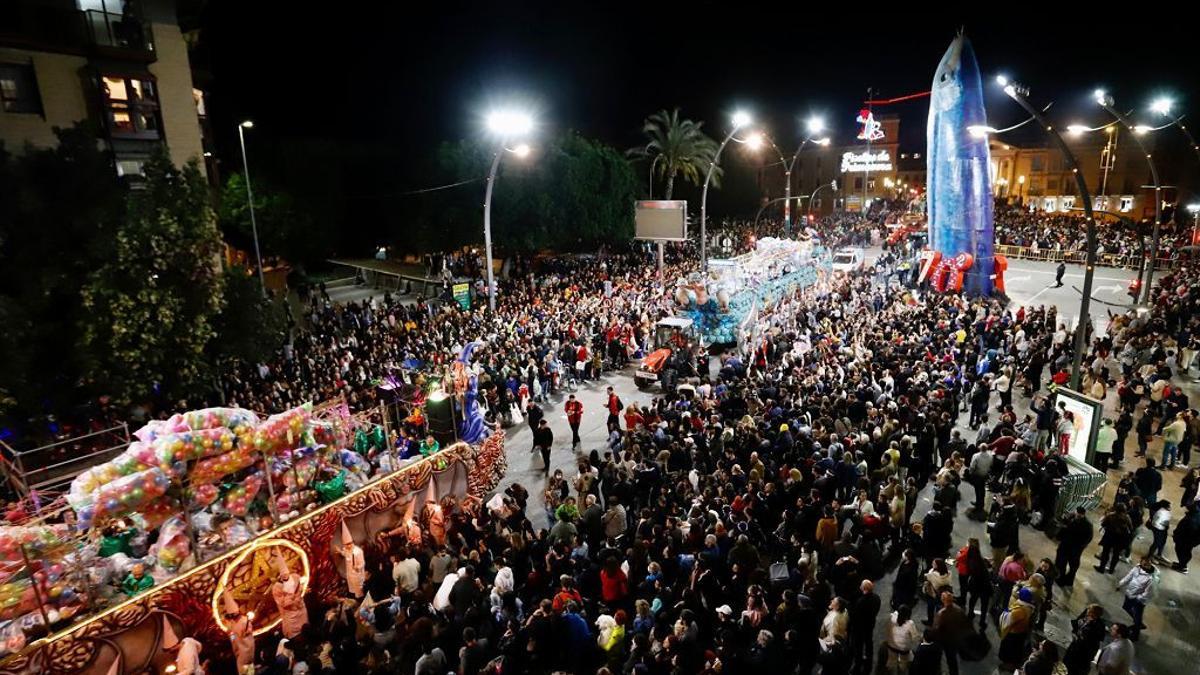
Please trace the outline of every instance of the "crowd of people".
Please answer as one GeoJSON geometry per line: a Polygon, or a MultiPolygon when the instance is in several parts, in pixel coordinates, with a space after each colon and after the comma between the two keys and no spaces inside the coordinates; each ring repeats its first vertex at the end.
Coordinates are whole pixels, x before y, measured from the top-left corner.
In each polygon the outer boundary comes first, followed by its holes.
{"type": "MultiPolygon", "coordinates": [[[[994,231],[997,244],[1025,247],[1033,251],[1057,251],[1081,253],[1086,250],[1087,240],[1084,233],[1082,212],[1057,212],[1033,211],[1019,206],[997,204],[994,216],[994,231]]],[[[1151,225],[1147,223],[1135,223],[1099,216],[1096,223],[1097,235],[1097,255],[1101,260],[1107,254],[1127,259],[1132,265],[1146,255],[1150,244],[1151,225]]],[[[1192,228],[1185,224],[1181,227],[1170,221],[1160,229],[1159,258],[1173,258],[1179,255],[1179,248],[1191,244],[1192,228]]]]}
{"type": "MultiPolygon", "coordinates": [[[[1053,307],[1004,307],[999,302],[878,285],[874,273],[826,279],[785,299],[759,318],[765,329],[749,349],[695,365],[694,384],[665,391],[643,406],[607,399],[608,440],[589,449],[560,428],[545,452],[575,454],[575,472],[549,471],[544,485],[513,485],[479,512],[451,514],[444,541],[383,538],[364,552],[365,579],[336,605],[303,607],[283,640],[265,637],[239,647],[265,672],[475,673],[715,673],[767,668],[801,673],[946,672],[957,675],[960,660],[992,659],[1010,671],[1087,673],[1095,660],[1102,675],[1129,673],[1144,611],[1162,573],[1184,573],[1200,535],[1196,471],[1186,469],[1200,426],[1178,381],[1191,375],[1200,338],[1200,277],[1191,269],[1161,275],[1150,315],[1114,315],[1106,331],[1088,335],[1085,391],[1118,405],[1102,429],[1098,461],[1124,472],[1139,463],[1156,434],[1164,439],[1162,454],[1122,477],[1109,511],[1101,516],[1057,503],[1069,469],[1061,453],[1075,428],[1048,388],[1066,383],[1075,340],[1053,307]],[[1098,525],[1101,569],[1125,590],[1122,607],[1091,605],[1072,622],[1073,640],[1062,645],[1039,637],[1057,593],[1068,593],[1098,525]],[[1026,524],[1058,531],[1056,558],[1033,559],[1022,544],[1026,524]],[[983,540],[954,535],[959,512],[988,522],[983,540]],[[1130,563],[1134,534],[1144,524],[1154,543],[1137,564],[1130,563]],[[1165,480],[1183,483],[1178,503],[1158,498],[1165,480]],[[1174,570],[1163,570],[1168,537],[1173,540],[1174,570]],[[892,592],[882,598],[874,583],[887,578],[892,592]]],[[[665,275],[657,277],[652,250],[636,249],[595,258],[558,258],[502,282],[497,313],[390,296],[340,305],[315,292],[289,340],[273,359],[228,373],[221,384],[226,403],[268,412],[341,394],[355,410],[372,406],[381,381],[439,376],[468,342],[483,341],[472,363],[491,420],[552,427],[547,411],[569,402],[565,385],[624,365],[649,343],[654,321],[671,312],[671,283],[694,272],[685,248],[670,254],[665,275]]],[[[830,244],[860,242],[879,222],[841,215],[816,228],[830,244]]]]}
{"type": "MultiPolygon", "coordinates": [[[[1004,668],[1033,673],[1130,673],[1143,610],[1152,601],[1166,551],[1166,532],[1174,536],[1175,569],[1183,572],[1200,535],[1195,472],[1171,473],[1151,460],[1122,480],[1110,511],[1099,518],[1080,507],[1061,515],[1057,489],[1070,470],[1060,452],[1071,418],[1042,392],[1066,373],[1074,341],[1052,307],[1006,308],[995,302],[882,288],[865,275],[823,282],[782,302],[765,320],[771,327],[748,355],[726,354],[696,385],[662,393],[646,406],[605,406],[611,436],[592,450],[562,440],[552,452],[576,452],[576,470],[548,474],[545,486],[512,486],[480,512],[454,514],[445,542],[382,542],[366,551],[366,583],[335,607],[311,607],[308,625],[257,660],[269,672],[320,672],[357,668],[373,673],[589,672],[656,673],[743,672],[762,667],[800,673],[940,672],[957,673],[960,660],[994,659],[1004,668]],[[1122,607],[1091,604],[1072,622],[1072,640],[1060,645],[1039,636],[1058,594],[1070,592],[1099,520],[1102,567],[1125,592],[1122,607]],[[1053,524],[1061,541],[1054,558],[1032,559],[1022,544],[1023,524],[1053,524]],[[956,518],[970,494],[969,514],[988,522],[984,541],[955,536],[956,518]],[[1133,535],[1143,519],[1154,533],[1154,545],[1131,565],[1133,535]],[[1184,497],[1174,504],[1158,498],[1164,479],[1184,482],[1184,497]],[[1033,396],[1027,412],[1014,407],[1016,387],[1033,396]],[[875,593],[876,580],[892,579],[888,597],[875,593]],[[918,496],[931,485],[932,506],[918,508],[918,496]]],[[[549,426],[546,416],[528,413],[572,400],[555,392],[558,372],[582,361],[584,378],[598,374],[582,350],[641,344],[646,324],[666,309],[646,257],[635,254],[584,267],[565,262],[537,282],[505,288],[495,324],[477,314],[456,314],[422,325],[410,308],[384,302],[383,318],[370,323],[397,337],[391,360],[422,353],[437,363],[477,335],[489,336],[474,368],[499,396],[485,396],[492,416],[501,416],[515,404],[535,428],[549,426]]],[[[1151,316],[1116,315],[1107,334],[1093,336],[1086,359],[1088,392],[1119,401],[1117,418],[1149,419],[1152,427],[1136,430],[1140,449],[1162,428],[1165,456],[1181,458],[1196,440],[1195,418],[1176,382],[1194,364],[1200,282],[1190,271],[1162,277],[1151,316]]],[[[1134,432],[1120,419],[1098,449],[1124,471],[1126,438],[1134,432]]]]}

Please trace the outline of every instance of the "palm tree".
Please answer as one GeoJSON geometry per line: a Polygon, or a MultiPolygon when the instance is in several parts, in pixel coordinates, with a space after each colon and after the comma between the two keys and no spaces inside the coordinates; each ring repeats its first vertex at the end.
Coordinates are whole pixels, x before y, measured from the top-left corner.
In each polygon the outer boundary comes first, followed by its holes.
{"type": "MultiPolygon", "coordinates": [[[[648,140],[645,146],[631,149],[627,153],[630,157],[650,160],[653,173],[658,177],[666,179],[665,199],[671,200],[675,178],[678,174],[696,186],[701,184],[717,150],[717,143],[701,131],[702,123],[679,118],[679,108],[670,111],[662,110],[649,116],[644,122],[642,130],[648,140]]],[[[714,166],[712,184],[718,186],[722,169],[714,166]]]]}

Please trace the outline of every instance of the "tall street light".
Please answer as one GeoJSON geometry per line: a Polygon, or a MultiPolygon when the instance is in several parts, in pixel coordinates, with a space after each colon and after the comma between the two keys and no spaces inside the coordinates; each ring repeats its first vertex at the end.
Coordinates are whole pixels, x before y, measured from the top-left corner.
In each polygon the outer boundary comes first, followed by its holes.
{"type": "Polygon", "coordinates": [[[1071,377],[1071,387],[1078,391],[1081,385],[1081,367],[1084,350],[1087,346],[1087,329],[1091,324],[1089,312],[1093,281],[1097,243],[1096,227],[1091,200],[1083,175],[1079,170],[1077,160],[1055,128],[1045,120],[1040,111],[1030,104],[1027,98],[1028,90],[1015,82],[1011,82],[1003,76],[998,76],[997,82],[1006,94],[1015,101],[1045,129],[1061,153],[1067,166],[1073,174],[1083,205],[1085,216],[1087,246],[1082,294],[1080,305],[1080,319],[1076,331],[1071,377]]]}
{"type": "Polygon", "coordinates": [[[814,139],[815,135],[820,134],[824,129],[824,121],[817,116],[809,119],[806,123],[808,134],[794,153],[790,162],[785,167],[785,204],[784,208],[785,234],[790,236],[791,228],[791,191],[792,183],[791,176],[799,156],[807,143],[812,142],[822,146],[828,146],[830,142],[830,137],[814,139]]]}
{"type": "Polygon", "coordinates": [[[811,221],[813,204],[817,194],[822,188],[829,187],[832,191],[837,191],[837,181],[835,180],[828,183],[822,183],[817,186],[809,197],[807,215],[809,220],[811,221]]]}
{"type": "Polygon", "coordinates": [[[751,123],[751,118],[749,114],[743,111],[737,111],[732,118],[732,128],[719,146],[710,163],[705,179],[702,192],[700,228],[701,270],[707,273],[706,207],[708,190],[714,170],[722,152],[726,146],[733,138],[737,131],[751,123]]]}
{"type": "Polygon", "coordinates": [[[1151,155],[1147,150],[1135,126],[1130,123],[1126,117],[1113,108],[1114,102],[1112,97],[1103,90],[1098,89],[1094,93],[1095,101],[1110,114],[1118,122],[1128,128],[1134,141],[1145,157],[1149,166],[1154,188],[1155,213],[1150,250],[1149,254],[1150,258],[1146,265],[1145,278],[1142,284],[1140,303],[1148,303],[1152,284],[1155,264],[1157,260],[1161,222],[1161,184],[1155,164],[1151,155]]]}
{"type": "Polygon", "coordinates": [[[1175,116],[1171,114],[1173,103],[1171,99],[1164,97],[1159,97],[1152,102],[1150,107],[1151,111],[1161,116],[1167,117],[1171,121],[1166,124],[1153,130],[1164,128],[1167,126],[1177,126],[1187,139],[1190,147],[1197,154],[1197,158],[1200,159],[1200,145],[1191,133],[1183,123],[1184,115],[1175,116]]]}
{"type": "Polygon", "coordinates": [[[530,151],[529,146],[523,144],[511,149],[505,145],[509,140],[529,133],[533,126],[533,119],[527,114],[511,111],[495,111],[488,115],[486,121],[488,129],[498,139],[486,183],[484,211],[485,261],[489,309],[495,311],[496,291],[492,261],[491,208],[493,189],[501,159],[505,152],[510,152],[519,157],[526,157],[530,151]]]}
{"type": "Polygon", "coordinates": [[[256,217],[250,178],[244,133],[245,129],[252,129],[254,125],[251,120],[244,120],[238,126],[238,132],[243,163],[244,177],[246,186],[256,260],[262,295],[266,296],[265,282],[256,223],[256,217]]]}

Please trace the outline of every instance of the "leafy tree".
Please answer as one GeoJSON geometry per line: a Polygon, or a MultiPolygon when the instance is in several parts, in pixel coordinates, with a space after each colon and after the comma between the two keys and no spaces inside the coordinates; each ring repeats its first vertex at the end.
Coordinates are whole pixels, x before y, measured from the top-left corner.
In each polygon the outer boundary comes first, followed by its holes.
{"type": "Polygon", "coordinates": [[[156,390],[176,397],[198,392],[208,373],[206,347],[215,334],[214,322],[222,306],[222,282],[219,257],[221,241],[205,182],[194,159],[179,170],[162,151],[144,165],[145,182],[130,194],[126,216],[116,231],[103,264],[90,275],[82,291],[83,307],[87,313],[79,325],[81,349],[87,357],[87,374],[107,387],[119,402],[139,400],[156,390]]]}
{"type": "Polygon", "coordinates": [[[81,124],[56,131],[60,143],[52,148],[27,147],[17,156],[0,149],[0,242],[0,349],[4,363],[0,383],[0,411],[19,419],[46,412],[60,412],[80,402],[83,368],[75,346],[77,334],[73,327],[88,319],[79,291],[91,273],[105,262],[107,240],[111,239],[124,210],[125,191],[112,168],[111,159],[98,148],[93,131],[81,124]]]}
{"type": "Polygon", "coordinates": [[[223,272],[224,301],[223,308],[214,321],[214,338],[208,346],[213,360],[221,366],[238,362],[256,363],[269,357],[279,348],[288,327],[286,299],[277,297],[264,298],[257,278],[251,269],[240,267],[228,267],[223,272]]]}
{"type": "MultiPolygon", "coordinates": [[[[525,161],[505,158],[493,196],[492,231],[496,246],[527,250],[544,248],[567,249],[592,248],[600,242],[628,239],[633,234],[633,209],[637,181],[627,160],[613,148],[569,132],[550,140],[525,161]]],[[[479,194],[484,185],[476,183],[438,198],[431,198],[425,216],[415,219],[418,224],[416,241],[423,249],[480,242],[482,238],[479,194]]],[[[491,149],[469,141],[444,145],[439,152],[439,163],[447,181],[466,181],[487,175],[491,149]]]]}
{"type": "MultiPolygon", "coordinates": [[[[646,145],[627,151],[628,156],[651,162],[655,176],[666,179],[665,199],[670,200],[673,194],[676,175],[695,185],[701,185],[717,151],[719,145],[702,131],[702,123],[679,117],[679,108],[670,111],[662,110],[649,116],[644,122],[642,130],[647,139],[646,145]]],[[[722,170],[719,165],[713,168],[712,185],[719,187],[722,170]]]]}
{"type": "MultiPolygon", "coordinates": [[[[279,256],[294,264],[305,265],[319,261],[328,255],[331,237],[327,228],[318,224],[306,211],[297,207],[289,194],[275,190],[269,185],[256,181],[251,187],[254,194],[255,217],[262,256],[279,256]]],[[[239,172],[229,176],[222,190],[219,205],[218,220],[221,230],[232,244],[253,254],[253,233],[245,177],[239,172]]]]}

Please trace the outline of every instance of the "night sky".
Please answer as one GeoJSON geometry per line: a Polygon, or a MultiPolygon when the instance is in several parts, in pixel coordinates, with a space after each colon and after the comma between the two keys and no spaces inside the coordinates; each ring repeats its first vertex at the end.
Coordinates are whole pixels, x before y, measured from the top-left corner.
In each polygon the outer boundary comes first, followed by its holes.
{"type": "MultiPolygon", "coordinates": [[[[571,128],[624,149],[639,143],[640,121],[657,109],[680,106],[685,116],[705,121],[709,135],[720,136],[733,109],[743,105],[761,119],[783,148],[794,147],[802,132],[799,120],[811,113],[822,113],[840,140],[854,133],[853,117],[870,86],[883,98],[928,90],[938,59],[961,27],[972,40],[985,79],[990,122],[997,127],[1021,120],[1021,111],[990,82],[1001,71],[1029,86],[1034,103],[1055,102],[1052,117],[1059,122],[1100,123],[1105,120],[1089,96],[1100,85],[1114,93],[1119,108],[1143,110],[1154,94],[1172,94],[1181,113],[1197,104],[1194,53],[1188,55],[1190,18],[1125,17],[1096,7],[1092,18],[1021,6],[977,16],[932,14],[922,11],[887,14],[866,9],[823,14],[810,3],[753,7],[748,3],[482,3],[350,2],[313,4],[214,0],[195,13],[205,42],[197,60],[211,73],[209,107],[225,164],[237,159],[234,121],[247,116],[257,121],[253,136],[269,172],[291,143],[328,143],[374,155],[394,181],[351,180],[364,192],[423,187],[420,167],[440,142],[479,135],[483,113],[493,104],[512,102],[534,109],[542,132],[571,128]]],[[[902,116],[902,145],[913,150],[924,146],[925,99],[889,108],[902,116]]]]}

